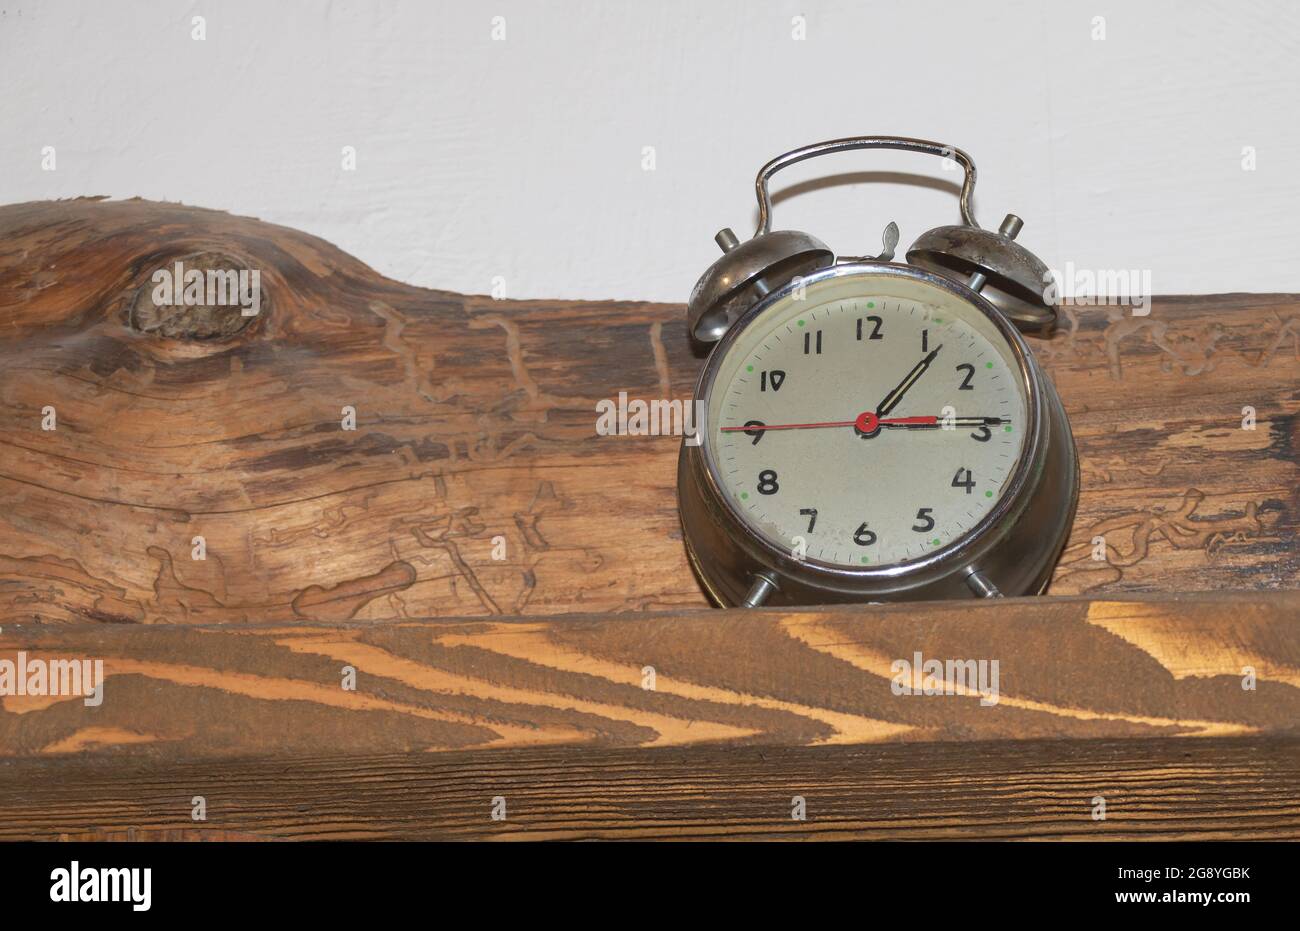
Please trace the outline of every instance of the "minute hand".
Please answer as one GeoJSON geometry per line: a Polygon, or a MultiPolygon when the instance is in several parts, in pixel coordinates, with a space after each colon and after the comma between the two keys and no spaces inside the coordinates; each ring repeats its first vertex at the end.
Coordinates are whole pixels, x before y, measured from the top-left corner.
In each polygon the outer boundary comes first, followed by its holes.
{"type": "Polygon", "coordinates": [[[875,411],[878,416],[887,415],[900,402],[904,395],[916,381],[926,370],[934,360],[942,347],[940,344],[932,350],[921,360],[917,363],[897,387],[891,391],[879,405],[875,411]]]}

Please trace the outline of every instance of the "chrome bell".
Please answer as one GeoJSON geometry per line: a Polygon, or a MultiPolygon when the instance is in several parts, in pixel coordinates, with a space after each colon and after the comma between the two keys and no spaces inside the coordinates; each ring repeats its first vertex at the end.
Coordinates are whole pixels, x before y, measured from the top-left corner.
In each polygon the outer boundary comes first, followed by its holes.
{"type": "Polygon", "coordinates": [[[1050,273],[1045,263],[1014,240],[1023,226],[1023,221],[1013,214],[1008,214],[997,231],[987,230],[972,224],[939,227],[922,234],[907,251],[907,261],[965,285],[981,294],[1022,331],[1042,336],[1050,335],[1058,317],[1050,273]]]}
{"type": "Polygon", "coordinates": [[[834,264],[834,255],[828,246],[809,234],[791,230],[762,232],[741,243],[729,227],[716,234],[715,240],[725,253],[704,272],[694,287],[687,304],[690,335],[700,343],[715,343],[744,312],[772,291],[780,288],[798,276],[806,275],[834,264]]]}

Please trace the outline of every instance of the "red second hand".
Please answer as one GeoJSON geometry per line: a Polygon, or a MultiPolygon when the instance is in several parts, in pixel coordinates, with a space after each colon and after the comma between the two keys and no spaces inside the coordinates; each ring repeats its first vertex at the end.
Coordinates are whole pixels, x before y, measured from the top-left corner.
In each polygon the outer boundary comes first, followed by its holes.
{"type": "Polygon", "coordinates": [[[743,432],[794,429],[823,428],[856,426],[865,433],[873,432],[880,425],[925,425],[938,424],[938,416],[923,416],[888,418],[880,418],[872,412],[863,412],[855,420],[847,421],[789,424],[722,427],[720,432],[743,432]]]}
{"type": "Polygon", "coordinates": [[[832,427],[843,427],[856,425],[856,421],[841,421],[835,422],[805,423],[756,426],[737,426],[721,428],[721,432],[747,432],[757,430],[765,431],[770,430],[797,429],[832,427]]]}

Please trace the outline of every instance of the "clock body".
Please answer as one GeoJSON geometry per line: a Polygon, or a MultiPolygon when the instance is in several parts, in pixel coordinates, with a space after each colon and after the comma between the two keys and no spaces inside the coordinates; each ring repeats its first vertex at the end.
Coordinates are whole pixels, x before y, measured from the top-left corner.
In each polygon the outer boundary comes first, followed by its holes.
{"type": "Polygon", "coordinates": [[[688,555],[705,588],[720,605],[741,604],[761,579],[766,604],[803,604],[1029,594],[1043,591],[1068,532],[1078,492],[1078,465],[1069,425],[1057,395],[1013,325],[979,293],[914,265],[870,261],[836,265],[795,280],[761,300],[732,325],[710,353],[697,386],[697,433],[683,444],[679,465],[679,501],[688,555]]]}

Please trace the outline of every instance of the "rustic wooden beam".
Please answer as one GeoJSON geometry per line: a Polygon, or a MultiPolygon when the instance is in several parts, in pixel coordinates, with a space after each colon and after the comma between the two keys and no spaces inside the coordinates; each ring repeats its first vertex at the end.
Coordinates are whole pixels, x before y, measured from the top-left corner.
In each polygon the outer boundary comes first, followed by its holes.
{"type": "MultiPolygon", "coordinates": [[[[258,221],[179,205],[81,200],[0,207],[0,621],[206,624],[325,619],[611,612],[705,605],[682,548],[675,499],[675,437],[598,437],[595,404],[625,391],[635,398],[688,398],[700,363],[687,346],[681,306],[622,302],[495,301],[415,288],[387,280],[318,238],[258,221]],[[227,305],[163,310],[152,303],[153,274],[179,260],[197,269],[247,268],[260,271],[262,304],[255,318],[227,305]],[[343,407],[356,408],[357,430],[342,430],[343,407]],[[198,536],[206,542],[206,559],[191,558],[198,536]],[[42,430],[46,409],[55,411],[57,429],[42,430]]],[[[1147,317],[1120,307],[1067,309],[1060,333],[1034,349],[1059,387],[1077,436],[1084,477],[1078,519],[1051,589],[1059,595],[1295,587],[1300,577],[1300,300],[1296,295],[1235,295],[1156,299],[1147,317]]]]}
{"type": "Polygon", "coordinates": [[[111,837],[701,837],[781,835],[819,837],[1300,837],[1300,592],[1259,592],[1122,599],[1046,598],[791,610],[690,610],[622,615],[207,626],[17,625],[0,631],[0,660],[100,659],[105,677],[98,706],[77,696],[5,695],[0,706],[0,838],[111,837]],[[900,666],[921,659],[985,661],[984,692],[966,667],[945,667],[925,694],[899,694],[900,666]],[[795,795],[806,800],[807,821],[791,819],[795,795]],[[205,799],[206,822],[191,820],[195,795],[205,799]],[[498,797],[506,818],[491,818],[498,797]]]}

